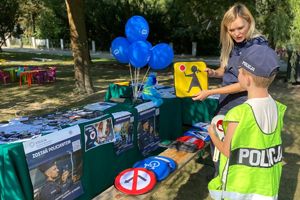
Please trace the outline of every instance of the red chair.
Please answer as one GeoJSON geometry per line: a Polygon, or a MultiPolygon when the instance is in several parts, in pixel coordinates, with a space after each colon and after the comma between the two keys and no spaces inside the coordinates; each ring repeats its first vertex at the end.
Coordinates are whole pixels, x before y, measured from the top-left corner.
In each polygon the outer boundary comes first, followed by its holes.
{"type": "Polygon", "coordinates": [[[48,71],[47,69],[48,82],[54,82],[56,79],[56,67],[50,67],[48,71]]]}
{"type": "Polygon", "coordinates": [[[0,70],[0,79],[4,84],[8,84],[6,83],[10,80],[10,76],[9,72],[6,72],[2,70],[0,70]]]}

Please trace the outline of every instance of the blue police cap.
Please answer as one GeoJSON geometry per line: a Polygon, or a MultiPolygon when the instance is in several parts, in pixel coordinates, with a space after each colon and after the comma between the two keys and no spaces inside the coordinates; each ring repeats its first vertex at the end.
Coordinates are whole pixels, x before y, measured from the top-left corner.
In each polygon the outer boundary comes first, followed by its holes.
{"type": "Polygon", "coordinates": [[[239,61],[239,67],[241,67],[253,74],[260,77],[265,77],[267,78],[272,76],[278,72],[279,68],[279,64],[278,57],[275,51],[266,45],[257,45],[255,44],[250,47],[244,50],[241,55],[239,61]]]}

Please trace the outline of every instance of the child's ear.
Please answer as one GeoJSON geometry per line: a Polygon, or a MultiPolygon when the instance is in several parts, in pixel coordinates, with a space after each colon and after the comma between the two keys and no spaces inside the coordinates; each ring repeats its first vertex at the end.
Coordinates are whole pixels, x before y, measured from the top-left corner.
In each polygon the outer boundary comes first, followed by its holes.
{"type": "Polygon", "coordinates": [[[247,86],[249,87],[253,81],[253,80],[252,76],[246,75],[245,77],[247,86]]]}

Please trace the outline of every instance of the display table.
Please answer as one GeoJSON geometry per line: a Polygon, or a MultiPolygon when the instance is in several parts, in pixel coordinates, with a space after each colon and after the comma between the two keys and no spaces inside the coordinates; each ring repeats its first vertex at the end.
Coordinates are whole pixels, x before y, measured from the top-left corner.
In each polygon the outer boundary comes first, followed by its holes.
{"type": "MultiPolygon", "coordinates": [[[[111,186],[116,175],[121,171],[132,166],[136,161],[144,158],[140,152],[137,146],[119,155],[116,155],[114,151],[113,143],[109,143],[98,147],[84,153],[84,134],[81,134],[82,138],[83,166],[83,171],[81,179],[82,185],[85,193],[78,198],[80,200],[82,199],[87,200],[91,199],[107,188],[111,186]]],[[[22,143],[17,143],[13,144],[4,144],[0,145],[0,167],[1,171],[0,182],[0,199],[10,199],[12,198],[18,200],[29,200],[33,199],[33,189],[22,143]]],[[[163,150],[162,148],[155,151],[152,155],[157,155],[163,150]]],[[[94,121],[80,124],[81,130],[88,123],[93,123],[94,121]]]]}
{"type": "MultiPolygon", "coordinates": [[[[111,186],[117,174],[121,171],[132,166],[135,162],[144,158],[139,149],[136,140],[137,130],[137,122],[134,120],[134,147],[119,155],[115,154],[113,143],[105,144],[88,151],[84,151],[84,137],[83,129],[86,124],[97,122],[97,118],[92,120],[79,124],[81,131],[81,141],[83,156],[83,171],[81,179],[84,194],[77,199],[82,200],[87,200],[91,199],[111,186]]],[[[1,172],[0,181],[0,199],[7,199],[24,200],[29,200],[33,199],[33,189],[24,152],[22,143],[16,143],[12,144],[4,144],[0,145],[0,168],[1,172]]],[[[208,100],[207,103],[200,103],[201,110],[199,108],[199,102],[195,103],[177,98],[165,98],[163,103],[159,108],[159,136],[161,140],[173,140],[182,135],[182,128],[183,122],[188,124],[193,122],[194,118],[200,115],[202,119],[208,120],[212,118],[212,113],[216,107],[217,101],[208,100]],[[191,104],[192,111],[188,111],[186,106],[191,104]]],[[[130,94],[130,87],[120,86],[112,84],[107,92],[106,101],[112,97],[116,98],[130,94]]],[[[124,102],[105,110],[105,113],[109,114],[120,111],[129,111],[136,119],[138,112],[130,102],[124,102]]],[[[156,155],[162,152],[164,148],[160,148],[151,154],[156,155]]]]}
{"type": "MultiPolygon", "coordinates": [[[[213,117],[218,105],[218,100],[214,98],[207,98],[206,100],[202,101],[193,101],[192,98],[163,98],[163,99],[169,106],[170,110],[168,110],[168,112],[172,112],[172,110],[180,110],[182,117],[182,123],[186,125],[193,125],[194,123],[201,122],[210,122],[212,118],[213,117]],[[179,101],[181,105],[176,104],[178,103],[179,101]]],[[[105,101],[110,101],[111,98],[127,98],[131,96],[132,95],[132,91],[131,87],[118,85],[116,84],[110,84],[106,94],[105,97],[105,101]]],[[[176,113],[172,113],[171,117],[178,117],[174,115],[176,113]]]]}

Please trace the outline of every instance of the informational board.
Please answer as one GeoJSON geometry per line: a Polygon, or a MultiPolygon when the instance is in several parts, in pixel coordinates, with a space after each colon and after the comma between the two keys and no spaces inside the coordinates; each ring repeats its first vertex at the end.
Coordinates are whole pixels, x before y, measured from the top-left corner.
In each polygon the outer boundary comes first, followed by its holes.
{"type": "Polygon", "coordinates": [[[125,151],[134,147],[133,141],[134,131],[134,118],[130,112],[126,111],[122,111],[120,112],[112,113],[112,115],[114,119],[114,129],[115,137],[114,148],[117,155],[118,155],[125,151]]]}
{"type": "Polygon", "coordinates": [[[82,169],[82,158],[80,138],[80,130],[79,126],[73,126],[41,137],[24,142],[23,146],[30,174],[30,176],[34,192],[34,200],[47,199],[61,199],[68,200],[75,199],[83,193],[83,188],[81,183],[82,169]]]}
{"type": "Polygon", "coordinates": [[[174,78],[175,92],[177,97],[192,97],[194,96],[198,93],[203,90],[207,90],[208,88],[208,76],[206,71],[205,73],[206,65],[204,62],[200,61],[198,62],[178,62],[174,63],[174,78]]]}
{"type": "Polygon", "coordinates": [[[159,108],[154,107],[154,106],[153,102],[146,102],[135,107],[138,111],[138,123],[137,132],[138,146],[141,152],[144,156],[146,156],[151,152],[157,149],[159,146],[160,139],[158,129],[159,131],[159,108]]]}
{"type": "Polygon", "coordinates": [[[99,121],[89,124],[84,126],[85,144],[85,151],[88,151],[101,145],[114,142],[115,140],[115,136],[113,126],[112,118],[110,116],[109,118],[105,117],[103,119],[99,119],[99,121]]]}

